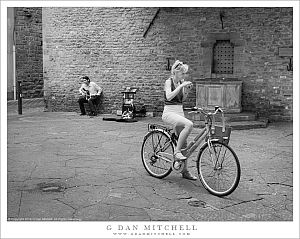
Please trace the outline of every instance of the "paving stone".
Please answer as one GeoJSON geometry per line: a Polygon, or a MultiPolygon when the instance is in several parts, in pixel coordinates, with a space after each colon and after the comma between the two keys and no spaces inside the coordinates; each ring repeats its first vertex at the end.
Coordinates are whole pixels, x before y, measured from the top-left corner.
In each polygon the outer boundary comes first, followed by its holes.
{"type": "Polygon", "coordinates": [[[146,210],[150,217],[152,221],[192,221],[195,219],[189,215],[184,213],[180,213],[175,211],[158,209],[154,208],[149,208],[151,209],[146,209],[146,210]]]}
{"type": "Polygon", "coordinates": [[[9,202],[7,208],[7,217],[9,221],[12,218],[18,218],[19,216],[19,214],[22,192],[18,191],[14,191],[12,192],[8,192],[7,195],[7,201],[9,202]]]}
{"type": "Polygon", "coordinates": [[[241,203],[230,207],[226,207],[226,210],[246,218],[250,219],[254,221],[280,221],[281,219],[277,216],[276,211],[275,209],[263,206],[262,204],[258,202],[253,201],[255,202],[250,201],[250,202],[241,203]]]}
{"type": "Polygon", "coordinates": [[[61,201],[77,209],[80,208],[85,207],[96,204],[103,201],[108,195],[108,193],[109,189],[105,186],[84,185],[82,186],[74,186],[70,188],[67,188],[64,193],[64,197],[61,201]]]}
{"type": "Polygon", "coordinates": [[[109,205],[101,204],[96,204],[85,207],[83,207],[79,209],[74,213],[74,217],[84,221],[107,221],[109,220],[110,212],[110,207],[109,205]]]}
{"type": "Polygon", "coordinates": [[[63,203],[59,201],[60,195],[51,193],[40,193],[24,192],[22,195],[20,209],[19,218],[30,220],[34,220],[38,221],[43,220],[51,220],[49,221],[55,220],[72,219],[75,209],[70,206],[63,203]]]}
{"type": "Polygon", "coordinates": [[[51,166],[37,166],[34,170],[31,175],[32,178],[67,178],[71,177],[75,175],[75,171],[73,168],[59,167],[53,165],[51,166]]]}
{"type": "Polygon", "coordinates": [[[191,214],[195,221],[247,221],[247,219],[242,217],[241,216],[229,211],[225,210],[217,210],[205,209],[199,210],[195,209],[191,214]]]}
{"type": "Polygon", "coordinates": [[[126,218],[130,218],[134,220],[138,219],[144,219],[143,222],[145,219],[149,220],[150,218],[146,210],[142,208],[139,208],[121,205],[111,205],[110,210],[110,215],[108,220],[111,221],[121,221],[121,220],[126,218]]]}

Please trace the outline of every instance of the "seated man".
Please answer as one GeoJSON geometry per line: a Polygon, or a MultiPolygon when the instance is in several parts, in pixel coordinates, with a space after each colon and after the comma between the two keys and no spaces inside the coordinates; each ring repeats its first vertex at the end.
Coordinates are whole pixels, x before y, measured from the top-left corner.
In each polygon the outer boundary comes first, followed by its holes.
{"type": "Polygon", "coordinates": [[[83,81],[83,82],[79,90],[79,91],[82,95],[80,97],[78,101],[81,112],[80,116],[81,115],[86,115],[85,106],[84,108],[84,103],[88,103],[91,111],[91,115],[94,116],[96,116],[96,112],[95,105],[99,104],[100,98],[100,96],[102,92],[102,88],[97,85],[96,83],[92,82],[90,82],[90,80],[88,76],[85,76],[81,78],[83,81]]]}

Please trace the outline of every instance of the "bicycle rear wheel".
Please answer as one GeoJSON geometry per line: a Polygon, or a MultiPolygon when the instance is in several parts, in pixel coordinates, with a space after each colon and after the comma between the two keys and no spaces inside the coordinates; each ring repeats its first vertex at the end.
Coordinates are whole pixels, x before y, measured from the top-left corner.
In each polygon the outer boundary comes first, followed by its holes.
{"type": "Polygon", "coordinates": [[[213,141],[210,148],[207,142],[200,150],[197,161],[197,166],[199,177],[204,187],[212,194],[216,196],[226,196],[232,193],[236,189],[238,185],[240,180],[240,176],[241,172],[240,165],[238,158],[234,151],[227,145],[221,142],[213,141]]]}
{"type": "Polygon", "coordinates": [[[167,176],[171,173],[172,169],[173,156],[174,152],[174,146],[170,138],[167,134],[162,131],[155,130],[148,133],[145,137],[142,145],[141,152],[142,161],[145,168],[148,173],[152,176],[158,178],[163,178],[167,176]]]}

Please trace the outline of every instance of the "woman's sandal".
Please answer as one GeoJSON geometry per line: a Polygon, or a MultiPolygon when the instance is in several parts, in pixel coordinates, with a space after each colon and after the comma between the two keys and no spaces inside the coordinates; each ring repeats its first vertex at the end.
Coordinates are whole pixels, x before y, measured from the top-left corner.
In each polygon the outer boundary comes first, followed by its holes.
{"type": "Polygon", "coordinates": [[[181,152],[177,152],[175,153],[174,154],[174,160],[177,161],[183,161],[187,159],[187,157],[183,156],[181,152]]]}
{"type": "Polygon", "coordinates": [[[189,180],[195,180],[193,181],[197,180],[197,177],[192,175],[189,171],[186,171],[182,173],[182,177],[189,180]]]}

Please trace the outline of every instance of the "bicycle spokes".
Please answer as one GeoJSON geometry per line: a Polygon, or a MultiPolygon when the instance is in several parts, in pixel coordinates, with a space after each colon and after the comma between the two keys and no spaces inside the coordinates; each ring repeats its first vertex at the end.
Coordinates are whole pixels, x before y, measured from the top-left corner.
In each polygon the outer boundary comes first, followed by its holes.
{"type": "Polygon", "coordinates": [[[226,154],[228,151],[229,150],[225,147],[217,147],[215,146],[213,147],[211,142],[208,143],[210,144],[209,151],[211,160],[214,165],[214,169],[217,170],[221,170],[223,164],[225,160],[226,162],[226,157],[228,157],[230,157],[230,151],[227,155],[226,154]]]}
{"type": "Polygon", "coordinates": [[[154,151],[155,152],[162,152],[166,151],[171,144],[170,143],[170,139],[166,139],[164,136],[164,135],[157,134],[153,134],[152,137],[152,143],[154,151]]]}

